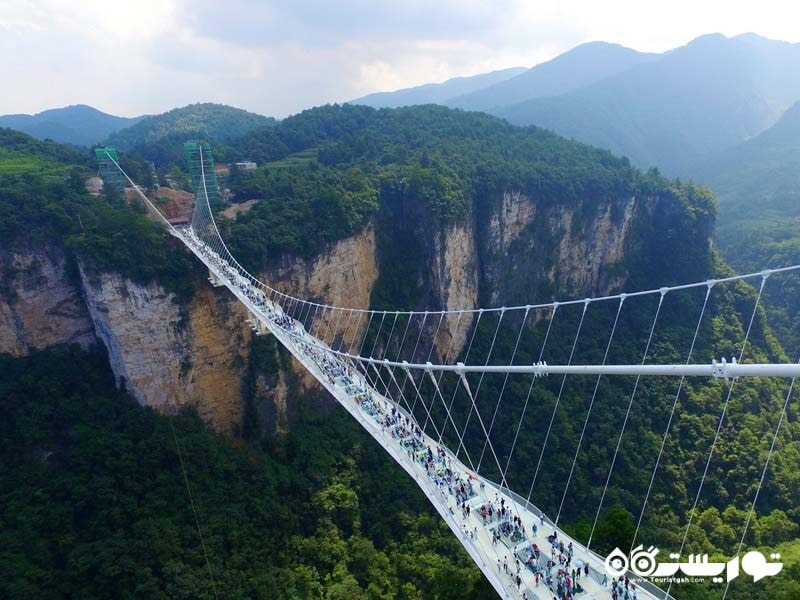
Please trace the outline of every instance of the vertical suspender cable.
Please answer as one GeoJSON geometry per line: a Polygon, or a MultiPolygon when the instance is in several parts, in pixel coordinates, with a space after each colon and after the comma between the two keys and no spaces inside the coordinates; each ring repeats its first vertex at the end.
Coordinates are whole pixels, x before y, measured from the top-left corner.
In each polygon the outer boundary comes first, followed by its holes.
{"type": "MultiPolygon", "coordinates": [[[[534,486],[543,461],[543,457],[545,452],[557,411],[565,386],[567,375],[565,374],[562,378],[559,390],[542,447],[538,458],[536,467],[527,498],[527,502],[530,502],[534,486]]],[[[567,364],[571,365],[574,354],[584,321],[588,306],[591,301],[587,298],[584,302],[581,317],[576,332],[571,349],[567,364]]]]}
{"type": "MultiPolygon", "coordinates": [[[[603,375],[598,375],[593,393],[591,398],[578,443],[559,508],[555,521],[556,526],[558,524],[564,503],[566,499],[583,440],[588,424],[601,379],[603,375]]],[[[618,307],[615,318],[603,358],[602,364],[605,365],[618,322],[622,306],[626,296],[624,294],[620,296],[618,307]]]]}
{"type": "MultiPolygon", "coordinates": [[[[694,516],[700,497],[704,483],[725,418],[736,380],[732,379],[729,384],[728,391],[714,436],[709,453],[692,507],[688,514],[688,520],[686,529],[684,533],[678,554],[682,554],[693,520],[694,516]]],[[[745,351],[751,330],[765,285],[768,275],[765,273],[762,278],[755,304],[753,309],[739,356],[740,363],[745,351]]],[[[667,597],[672,586],[671,580],[665,593],[665,598],[667,597]]]]}
{"type": "MultiPolygon", "coordinates": [[[[637,375],[624,418],[606,480],[587,544],[587,550],[591,547],[592,540],[599,518],[604,500],[610,481],[626,427],[630,414],[632,406],[638,387],[642,375],[637,375]]],[[[651,327],[641,362],[642,366],[646,361],[648,353],[663,302],[665,296],[667,292],[665,287],[659,299],[657,309],[651,327]]]]}

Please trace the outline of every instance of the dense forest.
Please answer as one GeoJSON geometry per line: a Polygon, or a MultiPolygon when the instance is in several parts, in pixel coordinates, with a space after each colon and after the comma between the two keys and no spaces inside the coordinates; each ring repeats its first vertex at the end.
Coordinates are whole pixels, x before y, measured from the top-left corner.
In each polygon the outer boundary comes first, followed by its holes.
{"type": "MultiPolygon", "coordinates": [[[[121,198],[93,197],[86,192],[84,180],[92,167],[88,157],[60,144],[38,141],[24,134],[6,129],[0,129],[0,237],[6,250],[16,247],[30,248],[35,247],[66,246],[81,255],[89,268],[116,272],[142,283],[158,279],[167,289],[187,298],[191,293],[194,264],[176,242],[158,225],[148,219],[142,206],[122,202],[121,198]]],[[[122,166],[133,173],[143,168],[125,158],[122,166]]],[[[7,274],[8,265],[4,265],[0,278],[0,285],[7,274]]]]}
{"type": "Polygon", "coordinates": [[[93,597],[98,598],[240,598],[356,600],[362,598],[490,598],[493,593],[444,523],[434,514],[417,488],[342,410],[323,420],[307,414],[290,433],[244,449],[211,432],[192,412],[162,417],[116,389],[105,355],[66,347],[22,359],[0,358],[0,497],[0,596],[7,598],[93,597]]]}
{"type": "MultiPolygon", "coordinates": [[[[20,359],[0,358],[0,404],[5,415],[0,443],[0,526],[0,595],[58,597],[78,594],[103,597],[213,597],[213,585],[226,597],[345,598],[491,598],[493,593],[414,486],[340,410],[324,420],[305,412],[290,433],[263,439],[251,434],[242,448],[213,434],[191,412],[167,418],[141,408],[114,386],[103,355],[69,348],[20,359]],[[191,489],[209,557],[210,578],[188,498],[191,489]]],[[[235,255],[256,271],[286,252],[311,257],[329,243],[359,231],[368,221],[390,218],[399,202],[418,206],[434,230],[458,221],[507,189],[520,190],[542,202],[582,208],[589,220],[592,200],[632,196],[661,196],[672,210],[661,223],[673,232],[662,244],[676,244],[686,251],[678,258],[657,243],[644,255],[629,251],[630,284],[641,288],[731,273],[708,246],[716,202],[708,190],[636,170],[623,159],[535,128],[518,129],[492,117],[435,107],[392,110],[331,106],[305,112],[215,148],[220,160],[250,158],[267,164],[255,172],[232,172],[228,184],[237,201],[259,199],[248,213],[222,223],[235,255]]],[[[92,198],[82,189],[87,160],[58,146],[3,131],[0,160],[0,238],[4,245],[62,245],[94,269],[117,271],[137,281],[158,280],[168,289],[188,296],[199,278],[193,260],[136,206],[111,197],[92,198]],[[38,166],[19,171],[14,162],[38,166]]],[[[783,383],[739,383],[689,538],[690,551],[729,555],[735,550],[785,393],[783,383]]],[[[679,413],[642,537],[670,547],[680,543],[697,477],[728,389],[722,382],[685,386],[679,397],[679,413]]],[[[792,598],[797,596],[800,468],[795,400],[782,432],[746,544],[780,548],[787,566],[780,577],[753,585],[736,582],[731,598],[792,598]]],[[[641,498],[675,390],[657,382],[643,385],[641,395],[658,401],[637,406],[600,525],[598,550],[631,541],[635,505],[641,498]]],[[[598,409],[565,511],[567,528],[584,539],[605,473],[609,443],[619,428],[632,380],[601,384],[598,409]]],[[[550,467],[537,488],[537,501],[550,512],[562,487],[558,474],[568,465],[592,382],[576,381],[568,391],[555,425],[560,433],[546,449],[539,447],[546,419],[532,424],[517,454],[522,466],[546,451],[550,467]]],[[[746,324],[739,317],[756,299],[752,287],[742,284],[717,297],[698,340],[698,357],[731,356],[746,324]]],[[[664,314],[667,331],[652,357],[681,357],[690,338],[684,315],[697,313],[699,299],[680,295],[664,314]]],[[[393,300],[412,308],[422,300],[414,272],[400,270],[380,279],[371,299],[374,307],[393,300]]],[[[475,331],[474,362],[488,355],[492,346],[507,352],[514,344],[513,329],[487,319],[475,331]]],[[[759,310],[748,352],[750,358],[787,360],[759,310]]],[[[599,314],[582,350],[583,359],[598,360],[611,314],[599,314]]],[[[613,349],[618,357],[641,357],[643,339],[625,339],[613,349]]],[[[273,369],[281,352],[261,339],[253,354],[273,369]]],[[[554,404],[556,381],[537,387],[537,402],[545,412],[554,404]]],[[[719,589],[684,585],[678,598],[715,598],[719,589]]],[[[486,377],[484,399],[501,394],[502,378],[486,377]]],[[[647,321],[647,311],[630,307],[622,318],[633,325],[647,321]]],[[[517,407],[500,414],[499,431],[511,428],[517,407]]],[[[635,231],[640,245],[655,241],[654,228],[635,231]]],[[[565,331],[574,330],[578,314],[556,323],[565,331]]],[[[508,397],[522,399],[526,390],[513,381],[508,397]]],[[[518,360],[536,360],[532,350],[524,350],[518,360]]],[[[504,454],[510,439],[493,440],[504,454]]],[[[126,157],[131,172],[143,165],[126,157]]]]}
{"type": "Polygon", "coordinates": [[[134,125],[111,134],[106,141],[106,145],[113,146],[130,154],[143,157],[162,168],[183,162],[183,143],[188,139],[210,139],[221,143],[238,138],[257,128],[268,126],[275,123],[274,119],[225,105],[210,103],[199,103],[171,110],[162,114],[146,117],[134,125]]]}
{"type": "MultiPolygon", "coordinates": [[[[754,272],[766,267],[773,268],[800,263],[800,123],[800,101],[790,108],[774,126],[740,145],[698,166],[694,174],[696,179],[709,185],[720,198],[720,215],[716,231],[720,250],[727,261],[740,272],[754,272]]],[[[789,348],[800,348],[800,323],[795,317],[800,296],[800,277],[787,278],[780,290],[767,290],[770,321],[782,342],[789,348]]]]}
{"type": "MultiPolygon", "coordinates": [[[[245,172],[234,170],[227,184],[237,200],[264,199],[235,221],[227,224],[226,238],[232,240],[234,254],[255,271],[265,268],[269,256],[287,252],[312,255],[328,243],[356,232],[374,214],[391,212],[393,206],[412,205],[425,213],[434,228],[462,219],[473,211],[480,216],[503,191],[519,190],[546,206],[579,207],[587,219],[595,203],[610,198],[665,195],[675,198],[695,220],[711,223],[716,200],[705,189],[660,177],[655,169],[645,174],[611,153],[565,139],[541,129],[515,127],[495,117],[432,106],[377,110],[363,106],[333,105],[302,112],[272,127],[257,130],[240,139],[235,148],[223,145],[218,149],[222,160],[245,156],[266,164],[260,170],[245,172]]],[[[703,276],[711,264],[690,259],[668,270],[688,278],[703,276]]],[[[690,237],[694,231],[678,233],[690,237]]]]}

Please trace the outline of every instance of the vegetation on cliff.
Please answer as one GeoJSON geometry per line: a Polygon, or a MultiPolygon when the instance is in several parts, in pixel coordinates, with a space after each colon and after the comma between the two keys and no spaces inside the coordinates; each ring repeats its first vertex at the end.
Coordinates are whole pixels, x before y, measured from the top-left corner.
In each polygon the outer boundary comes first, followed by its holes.
{"type": "Polygon", "coordinates": [[[238,202],[254,198],[263,200],[226,226],[233,253],[255,271],[265,268],[269,256],[287,252],[316,253],[327,243],[354,233],[374,213],[400,206],[405,213],[423,213],[433,230],[482,211],[500,195],[510,190],[522,192],[543,205],[578,209],[589,216],[594,205],[610,199],[664,195],[673,198],[678,210],[704,220],[710,230],[715,208],[713,197],[704,189],[661,178],[656,171],[644,173],[632,167],[627,160],[534,127],[518,128],[491,116],[431,106],[376,110],[365,106],[333,105],[307,110],[272,127],[259,129],[238,140],[235,146],[219,149],[223,158],[230,159],[246,156],[267,164],[256,171],[233,171],[228,184],[238,202]]]}
{"type": "MultiPolygon", "coordinates": [[[[293,599],[494,598],[493,591],[416,487],[342,410],[323,420],[306,414],[290,432],[248,447],[236,447],[207,428],[192,411],[165,417],[136,404],[124,391],[116,390],[103,353],[86,354],[73,346],[18,359],[0,356],[0,466],[0,595],[6,598],[59,598],[80,595],[102,598],[152,597],[199,598],[225,597],[293,599]],[[181,467],[183,461],[214,579],[211,583],[181,467]]],[[[754,583],[734,582],[731,599],[793,599],[800,590],[800,543],[775,545],[792,526],[785,516],[775,512],[753,523],[761,544],[778,549],[786,566],[780,576],[754,583]]],[[[740,511],[708,509],[698,515],[695,528],[715,544],[702,550],[726,556],[719,548],[734,542],[740,511]]],[[[615,510],[601,524],[600,535],[616,541],[629,527],[624,511],[615,510]]],[[[673,590],[678,598],[709,600],[719,597],[719,588],[688,583],[673,590]]],[[[658,545],[675,525],[665,523],[658,545]]]]}
{"type": "Polygon", "coordinates": [[[38,141],[24,134],[10,130],[0,130],[0,237],[3,249],[42,247],[65,247],[79,254],[88,269],[115,271],[141,284],[157,280],[167,289],[185,297],[191,294],[193,263],[181,245],[165,232],[162,226],[149,219],[141,206],[91,196],[85,189],[84,180],[91,168],[88,158],[60,144],[38,141]]]}
{"type": "Polygon", "coordinates": [[[166,169],[167,165],[183,163],[183,143],[189,139],[204,139],[221,143],[240,137],[255,129],[275,123],[274,119],[229,106],[211,103],[198,103],[171,110],[162,114],[144,117],[136,124],[111,134],[105,144],[134,155],[142,156],[155,163],[158,169],[166,169]]]}
{"type": "MultiPolygon", "coordinates": [[[[486,221],[505,190],[520,190],[545,207],[568,210],[581,232],[593,224],[598,206],[634,196],[657,199],[632,227],[621,269],[632,287],[652,287],[728,273],[708,245],[716,205],[708,190],[635,170],[625,160],[534,128],[518,129],[490,117],[431,107],[391,111],[332,106],[308,111],[241,140],[251,158],[273,160],[256,173],[233,172],[230,183],[238,198],[262,197],[253,209],[222,227],[235,255],[256,271],[285,251],[311,256],[326,244],[358,231],[371,217],[377,219],[382,272],[371,301],[388,307],[413,306],[423,301],[417,259],[424,259],[421,240],[469,217],[486,221]]],[[[0,363],[8,432],[3,432],[3,495],[14,509],[0,515],[0,549],[14,568],[1,579],[13,595],[68,595],[93,584],[92,595],[209,595],[203,562],[189,512],[174,505],[182,490],[167,419],[139,409],[114,389],[97,356],[85,365],[76,353],[0,363]],[[95,374],[76,380],[80,370],[95,374]]],[[[417,514],[423,502],[403,475],[369,445],[342,413],[325,422],[303,421],[290,434],[261,442],[257,427],[244,423],[252,447],[234,450],[204,430],[193,415],[179,415],[176,423],[197,494],[215,572],[232,596],[252,596],[264,589],[291,597],[446,597],[480,597],[487,589],[438,520],[417,514]]],[[[65,244],[92,264],[137,279],[155,279],[178,290],[195,263],[139,210],[85,194],[79,173],[65,169],[59,176],[6,174],[0,178],[1,240],[65,244]]],[[[690,550],[730,555],[736,546],[785,392],[783,383],[738,383],[689,539],[690,550]]],[[[722,382],[684,386],[642,539],[677,549],[698,477],[728,389],[722,382]]],[[[629,538],[676,389],[661,382],[642,382],[631,418],[595,540],[598,550],[629,538]]],[[[535,389],[538,418],[527,424],[511,474],[512,488],[527,489],[530,463],[545,451],[548,466],[537,487],[536,502],[550,512],[556,509],[594,381],[575,379],[565,393],[548,448],[539,447],[559,383],[550,379],[535,389]]],[[[586,538],[624,408],[633,380],[602,381],[563,518],[579,537],[586,538]]],[[[784,426],[746,544],[792,544],[800,526],[795,490],[800,489],[797,424],[790,418],[784,426]]],[[[714,299],[697,344],[696,360],[734,354],[746,323],[733,315],[754,303],[755,290],[743,284],[714,299]]],[[[681,356],[692,337],[685,315],[696,315],[702,299],[679,294],[662,316],[666,332],[649,354],[651,360],[681,356]]],[[[600,360],[614,311],[602,308],[587,327],[576,363],[600,360]]],[[[485,319],[476,331],[472,363],[487,356],[497,330],[496,351],[511,354],[515,330],[485,319]]],[[[785,359],[760,311],[756,317],[748,357],[785,359]]],[[[511,431],[528,387],[512,380],[506,393],[509,407],[498,415],[497,431],[511,431]]],[[[763,590],[791,597],[790,577],[759,587],[737,586],[733,597],[755,597],[763,590]]],[[[627,362],[640,360],[644,338],[615,339],[614,354],[627,362]]],[[[652,313],[629,302],[621,318],[646,332],[652,313]]],[[[501,376],[486,376],[484,398],[497,398],[505,384],[501,376]]],[[[534,224],[526,234],[547,249],[556,238],[534,224]]],[[[509,283],[521,294],[531,294],[532,275],[509,283]]],[[[510,435],[493,439],[502,457],[509,452],[510,435]]],[[[535,345],[520,350],[518,361],[537,360],[535,345]]],[[[273,371],[281,361],[263,351],[259,361],[273,371]]],[[[575,329],[579,314],[555,325],[567,332],[575,329]]],[[[256,389],[257,374],[249,372],[248,390],[256,389]]],[[[703,588],[692,588],[686,597],[702,597],[703,588]]],[[[566,362],[563,347],[550,360],[566,362]]],[[[512,261],[527,256],[514,247],[512,261]]]]}

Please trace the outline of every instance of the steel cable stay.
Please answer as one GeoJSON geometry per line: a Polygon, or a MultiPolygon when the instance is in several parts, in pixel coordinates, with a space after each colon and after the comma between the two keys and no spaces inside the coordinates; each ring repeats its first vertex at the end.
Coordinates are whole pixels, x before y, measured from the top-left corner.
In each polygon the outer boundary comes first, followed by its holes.
{"type": "MultiPolygon", "coordinates": [[[[770,445],[765,462],[746,520],[736,553],[737,557],[741,552],[749,526],[755,510],[756,504],[766,476],[768,468],[775,446],[779,432],[786,415],[796,379],[792,378],[789,385],[778,421],[770,445]]],[[[731,579],[727,579],[725,589],[721,600],[725,600],[729,589],[731,579]]],[[[800,359],[797,360],[800,364],[800,359]]]]}
{"type": "MultiPolygon", "coordinates": [[[[408,411],[409,418],[410,418],[412,423],[419,427],[419,423],[415,416],[411,410],[410,405],[401,390],[400,392],[400,396],[404,403],[408,411]]],[[[390,375],[392,381],[395,387],[400,391],[400,386],[393,371],[391,369],[387,369],[390,375]]],[[[414,389],[416,390],[416,385],[414,385],[414,389]]],[[[433,424],[435,430],[436,429],[435,424],[433,424]]]]}
{"type": "MultiPolygon", "coordinates": [[[[412,360],[416,353],[423,331],[424,331],[427,318],[427,314],[426,312],[421,324],[420,324],[416,342],[413,349],[410,357],[412,360]]],[[[417,401],[417,400],[416,398],[412,406],[412,413],[417,401]]],[[[405,369],[404,370],[408,374],[411,370],[405,369]]],[[[407,379],[403,383],[403,387],[405,387],[407,379]]],[[[401,356],[401,351],[398,351],[398,356],[401,356]]],[[[410,324],[411,319],[409,319],[410,324]]],[[[402,344],[401,349],[402,351],[402,344]]]]}
{"type": "Polygon", "coordinates": [[[352,323],[352,318],[355,313],[351,313],[348,318],[348,322],[344,333],[342,337],[342,341],[338,349],[340,352],[344,346],[346,352],[351,352],[353,345],[354,340],[356,335],[358,331],[358,327],[362,317],[362,315],[357,315],[354,327],[352,323]],[[353,334],[350,340],[350,344],[346,344],[347,335],[351,327],[353,327],[353,334]]]}
{"type": "MultiPolygon", "coordinates": [[[[470,340],[464,360],[468,360],[484,312],[478,312],[478,318],[474,326],[470,340]]],[[[455,433],[459,442],[459,451],[463,449],[468,461],[473,464],[463,440],[464,430],[460,431],[456,427],[455,433]]],[[[453,388],[453,392],[451,397],[449,406],[446,407],[448,415],[452,415],[452,409],[458,394],[459,387],[457,381],[453,388]]],[[[437,390],[439,387],[437,384],[437,390]]]]}
{"type": "MultiPolygon", "coordinates": [[[[409,379],[410,381],[415,393],[415,399],[413,405],[415,407],[418,399],[426,414],[426,426],[429,421],[437,436],[440,434],[439,429],[436,425],[435,420],[431,418],[430,412],[424,400],[419,388],[413,378],[413,375],[410,369],[404,369],[406,376],[403,386],[409,379]]],[[[413,413],[410,413],[418,426],[419,420],[414,415],[413,413]]],[[[425,434],[425,429],[422,427],[422,433],[425,434]]]]}
{"type": "MultiPolygon", "coordinates": [[[[507,459],[505,468],[502,474],[503,481],[506,481],[507,473],[511,463],[512,458],[529,403],[536,378],[534,375],[531,380],[521,414],[518,420],[513,441],[507,459]]],[[[545,350],[558,305],[555,305],[552,310],[548,324],[547,330],[539,354],[539,362],[541,362],[544,351],[545,350]]],[[[526,501],[530,503],[530,493],[526,501]]]]}
{"type": "MultiPolygon", "coordinates": [[[[631,410],[641,377],[641,375],[637,375],[630,397],[623,422],[620,431],[605,483],[603,489],[587,544],[587,548],[591,548],[591,544],[600,515],[602,507],[610,482],[625,430],[630,416],[631,410]]],[[[642,365],[646,362],[650,346],[666,293],[666,291],[660,296],[643,354],[641,362],[642,365]]]]}
{"type": "MultiPolygon", "coordinates": [[[[595,386],[589,404],[581,433],[578,442],[575,453],[555,521],[556,525],[558,524],[564,503],[566,499],[583,440],[588,424],[599,387],[602,376],[602,374],[598,374],[595,386]]],[[[620,297],[614,321],[606,348],[603,356],[602,365],[606,363],[608,355],[614,336],[623,304],[626,298],[624,295],[620,297]]]]}
{"type": "MultiPolygon", "coordinates": [[[[737,376],[792,377],[738,546],[741,551],[757,503],[800,368],[800,362],[792,364],[742,363],[768,276],[800,270],[799,265],[669,287],[576,300],[504,307],[430,311],[404,311],[357,309],[306,300],[276,290],[250,274],[229,251],[211,209],[210,186],[215,181],[206,174],[203,144],[198,147],[200,177],[196,177],[197,200],[190,227],[174,228],[121,169],[147,207],[208,267],[213,284],[227,286],[250,311],[254,323],[276,336],[301,361],[366,428],[364,420],[353,411],[358,401],[348,403],[343,396],[348,374],[371,395],[375,391],[383,405],[391,404],[430,445],[436,437],[440,445],[445,441],[448,427],[452,426],[458,440],[457,453],[443,447],[455,466],[462,451],[476,477],[502,494],[519,515],[530,514],[530,502],[569,374],[597,376],[555,521],[556,526],[561,518],[603,375],[636,375],[589,539],[591,544],[636,398],[642,375],[681,377],[634,535],[636,541],[686,376],[725,378],[731,381],[680,547],[683,551],[723,425],[737,376]],[[761,276],[761,282],[738,358],[708,365],[692,364],[692,356],[713,286],[747,280],[761,276]],[[549,374],[564,375],[526,501],[511,492],[507,478],[537,377],[549,374]],[[706,294],[685,364],[647,364],[665,295],[671,291],[700,289],[705,286],[706,294]],[[636,365],[607,364],[626,299],[660,294],[640,363],[636,365]],[[619,301],[601,364],[573,365],[577,344],[583,331],[589,304],[619,301]],[[506,389],[520,396],[525,392],[508,379],[511,375],[530,375],[530,383],[520,417],[511,419],[515,434],[503,466],[491,437],[507,419],[497,419],[506,389]],[[566,366],[543,362],[558,309],[563,306],[581,307],[580,319],[566,366]],[[536,364],[515,364],[531,311],[551,310],[536,364]],[[466,442],[474,413],[485,440],[475,469],[466,442]],[[478,405],[500,380],[486,375],[504,374],[490,422],[484,419],[478,405]],[[485,359],[469,365],[470,355],[489,338],[485,318],[489,313],[498,317],[485,359]],[[521,321],[510,358],[491,363],[499,348],[509,347],[513,330],[509,324],[518,314],[521,321]],[[488,448],[498,470],[499,485],[479,475],[488,448]],[[455,399],[465,397],[470,404],[462,428],[453,418],[455,399]],[[450,338],[446,352],[431,362],[443,323],[450,338]],[[465,352],[460,326],[466,315],[465,332],[472,329],[465,352]],[[416,340],[408,355],[407,339],[413,327],[418,327],[416,340]],[[421,337],[434,333],[427,354],[421,337]],[[334,381],[325,363],[344,375],[334,381]],[[449,405],[443,392],[450,387],[450,377],[454,377],[449,405]],[[462,354],[464,362],[450,363],[462,354]],[[407,390],[409,383],[413,390],[413,400],[407,390]],[[402,383],[397,369],[406,374],[402,383]],[[505,332],[497,344],[501,326],[505,332]],[[426,434],[429,422],[434,434],[426,434]],[[436,407],[437,397],[445,411],[436,407]],[[518,501],[522,503],[526,513],[519,510],[518,501]],[[450,319],[457,315],[454,329],[450,319]]],[[[417,478],[421,488],[431,497],[426,485],[417,478]]]]}
{"type": "MultiPolygon", "coordinates": [[[[382,330],[385,319],[387,313],[382,313],[380,324],[374,340],[373,341],[372,348],[369,354],[370,356],[374,355],[377,343],[380,337],[380,334],[382,330]]],[[[368,332],[365,334],[365,338],[362,342],[362,348],[367,336],[368,332]]]]}
{"type": "MultiPolygon", "coordinates": [[[[542,464],[544,455],[558,408],[566,382],[567,374],[564,374],[551,416],[543,444],[539,455],[529,491],[526,501],[530,502],[534,486],[542,464]]],[[[589,302],[584,302],[581,315],[571,349],[567,365],[571,364],[577,344],[585,318],[589,302]]]]}
{"type": "MultiPolygon", "coordinates": [[[[444,320],[444,315],[440,315],[435,331],[431,339],[431,344],[428,352],[426,356],[426,362],[430,362],[431,358],[433,354],[442,324],[444,320]]],[[[426,429],[428,418],[426,418],[426,422],[423,426],[423,433],[426,429]]],[[[431,402],[431,409],[433,409],[433,402],[435,399],[435,395],[431,402]]],[[[446,426],[446,420],[444,424],[446,426]]]]}
{"type": "MultiPolygon", "coordinates": [[[[666,442],[674,417],[679,398],[686,378],[687,377],[681,375],[671,408],[670,413],[664,432],[659,450],[650,478],[648,486],[635,529],[631,544],[630,552],[633,551],[638,534],[646,509],[666,442]]],[[[687,353],[686,364],[688,365],[691,361],[695,345],[714,284],[712,283],[707,286],[703,303],[698,318],[694,333],[687,353]]]]}
{"type": "MultiPolygon", "coordinates": [[[[476,404],[475,399],[479,393],[487,371],[482,371],[481,370],[474,398],[468,388],[467,389],[470,396],[471,403],[462,435],[466,435],[466,431],[474,411],[477,415],[480,423],[487,441],[488,441],[488,434],[484,425],[476,404]]],[[[494,349],[498,334],[502,325],[503,319],[505,312],[501,310],[498,320],[486,358],[484,366],[487,366],[491,360],[492,353],[494,349]]],[[[466,384],[466,377],[463,372],[460,375],[463,383],[466,384]]],[[[498,461],[498,469],[502,469],[501,468],[498,461]]]]}
{"type": "MultiPolygon", "coordinates": [[[[405,341],[411,324],[411,318],[409,318],[404,329],[402,337],[396,355],[396,363],[401,360],[403,346],[405,345],[405,341]]],[[[391,374],[392,379],[402,398],[404,393],[406,378],[401,388],[396,378],[394,371],[395,367],[387,367],[391,374]]],[[[407,407],[412,418],[414,417],[414,408],[416,405],[417,400],[415,396],[413,404],[409,405],[407,402],[407,407]]]]}
{"type": "MultiPolygon", "coordinates": [[[[491,435],[499,409],[506,387],[510,373],[506,373],[504,377],[502,387],[496,403],[488,431],[488,436],[492,436],[491,435]]],[[[514,347],[509,361],[509,365],[513,364],[528,317],[530,311],[527,308],[524,313],[520,327],[518,331],[514,347]]],[[[480,455],[478,463],[478,469],[480,469],[486,449],[486,447],[489,442],[489,438],[487,437],[480,455]]]]}
{"type": "MultiPolygon", "coordinates": [[[[456,322],[455,330],[450,336],[447,349],[444,358],[444,362],[450,363],[454,344],[463,315],[463,313],[459,313],[456,322]]],[[[429,375],[433,380],[434,386],[446,414],[449,416],[449,411],[448,406],[440,389],[439,385],[444,375],[443,371],[438,371],[438,377],[434,377],[431,371],[427,371],[429,375]]],[[[450,416],[450,421],[453,425],[457,436],[458,434],[458,429],[450,416]]],[[[447,423],[444,424],[443,431],[447,429],[447,423]]],[[[441,444],[443,440],[439,439],[439,443],[441,444]]],[[[430,356],[429,358],[427,362],[430,362],[430,356]]]]}
{"type": "MultiPolygon", "coordinates": [[[[713,456],[717,441],[721,432],[734,387],[737,379],[730,379],[728,390],[708,456],[693,504],[688,513],[687,525],[682,539],[678,554],[682,555],[687,540],[703,487],[713,456]]],[[[746,331],[739,357],[739,363],[745,352],[752,326],[755,319],[760,301],[768,277],[765,273],[762,277],[758,292],[751,316],[746,331]]],[[[668,596],[672,586],[672,581],[670,581],[665,594],[665,598],[668,596]]]]}
{"type": "MultiPolygon", "coordinates": [[[[402,397],[402,392],[393,371],[395,366],[388,364],[384,364],[383,367],[389,374],[391,383],[395,385],[397,390],[402,397]]],[[[394,323],[385,347],[384,354],[385,358],[391,346],[391,338],[397,324],[398,314],[396,314],[394,323]]],[[[405,341],[405,337],[408,330],[408,322],[400,344],[400,349],[405,341]]],[[[396,355],[395,361],[393,363],[399,362],[399,355],[396,355]]],[[[410,405],[406,404],[410,413],[411,411],[410,405]]]]}

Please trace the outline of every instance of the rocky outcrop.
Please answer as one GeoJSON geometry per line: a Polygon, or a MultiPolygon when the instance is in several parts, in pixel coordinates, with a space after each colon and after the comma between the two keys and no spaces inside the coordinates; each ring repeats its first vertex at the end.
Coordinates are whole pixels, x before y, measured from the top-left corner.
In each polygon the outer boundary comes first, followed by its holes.
{"type": "Polygon", "coordinates": [[[50,248],[40,248],[32,250],[0,251],[0,353],[8,353],[14,356],[26,355],[37,350],[60,344],[77,343],[84,347],[91,345],[95,339],[93,325],[78,288],[68,274],[68,263],[63,250],[50,248]]]}
{"type": "MultiPolygon", "coordinates": [[[[284,257],[279,265],[263,276],[271,285],[289,295],[339,307],[358,308],[368,308],[375,283],[378,277],[378,266],[376,254],[375,225],[371,224],[360,233],[333,244],[328,249],[312,260],[306,260],[296,257],[284,257]]],[[[362,338],[368,322],[367,318],[358,314],[319,309],[305,315],[304,321],[316,331],[325,331],[330,338],[342,340],[349,346],[362,338]]]]}
{"type": "Polygon", "coordinates": [[[173,412],[182,405],[193,405],[202,417],[220,430],[235,433],[242,414],[242,380],[248,347],[249,331],[245,328],[245,310],[230,299],[224,289],[217,292],[210,288],[202,288],[188,305],[181,306],[157,284],[139,285],[112,273],[90,275],[81,267],[81,277],[86,304],[97,336],[107,348],[111,366],[119,386],[123,385],[143,404],[168,412],[173,412]]]}
{"type": "MultiPolygon", "coordinates": [[[[390,207],[356,236],[339,241],[311,260],[283,255],[261,277],[290,295],[342,307],[366,308],[373,304],[378,286],[389,286],[384,302],[398,294],[419,309],[466,311],[443,319],[420,319],[407,339],[432,339],[438,359],[453,359],[464,349],[476,316],[468,311],[479,306],[504,306],[604,294],[621,289],[627,282],[631,248],[642,248],[643,232],[670,226],[683,212],[674,200],[630,197],[600,202],[582,201],[569,206],[546,202],[512,191],[494,197],[477,199],[462,218],[445,224],[409,198],[390,207]]],[[[75,342],[87,346],[99,340],[108,350],[109,361],[119,384],[125,386],[141,403],[169,412],[190,404],[220,431],[239,435],[246,399],[255,396],[260,431],[286,431],[297,411],[291,399],[300,395],[321,413],[331,408],[321,387],[298,363],[286,356],[281,369],[267,373],[253,372],[250,362],[251,334],[245,323],[246,311],[226,289],[200,285],[191,301],[180,304],[158,284],[139,285],[113,273],[94,273],[85,268],[71,268],[62,248],[30,251],[0,251],[0,351],[20,356],[51,345],[75,342]]],[[[369,324],[369,314],[327,310],[299,311],[290,303],[286,307],[316,332],[326,331],[325,340],[344,341],[344,347],[356,352],[369,324]]],[[[420,344],[419,359],[427,360],[433,350],[420,344]]],[[[535,311],[532,319],[544,318],[535,311]]]]}
{"type": "MultiPolygon", "coordinates": [[[[432,261],[432,287],[442,310],[453,311],[468,311],[477,307],[478,301],[478,256],[473,228],[462,223],[449,227],[435,238],[434,244],[435,250],[432,261]]],[[[463,348],[473,321],[473,313],[465,313],[461,315],[448,315],[438,329],[439,333],[435,342],[437,355],[443,358],[456,355],[463,348]]]]}

